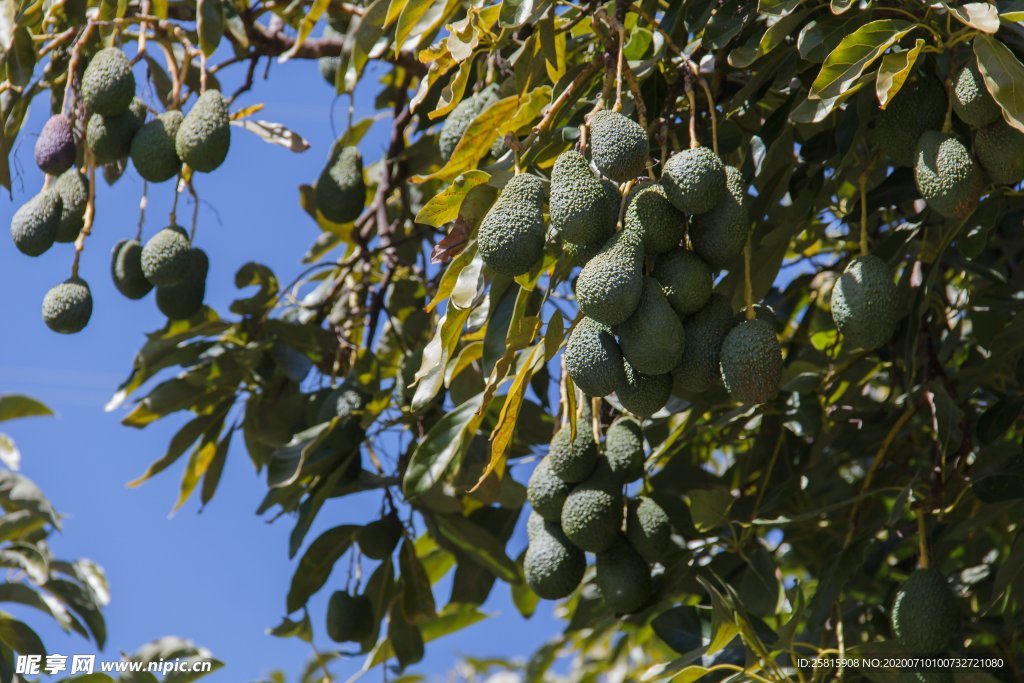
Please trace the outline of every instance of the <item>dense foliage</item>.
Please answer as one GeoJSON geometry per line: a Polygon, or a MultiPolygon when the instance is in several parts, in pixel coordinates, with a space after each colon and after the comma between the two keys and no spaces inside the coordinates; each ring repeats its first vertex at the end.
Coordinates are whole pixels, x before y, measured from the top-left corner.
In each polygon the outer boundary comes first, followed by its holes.
{"type": "MultiPolygon", "coordinates": [[[[122,293],[140,299],[151,289],[169,324],[149,336],[111,406],[139,397],[123,422],[139,428],[183,411],[191,416],[142,480],[175,466],[183,468],[179,506],[195,494],[210,503],[233,443],[240,443],[268,483],[260,513],[293,520],[289,555],[300,557],[275,636],[356,642],[366,666],[417,663],[427,642],[485,618],[479,607],[493,590],[507,590],[524,616],[539,604],[522,565],[540,562],[510,540],[527,518],[526,481],[558,430],[570,442],[589,429],[599,443],[623,412],[643,417],[644,476],[624,492],[668,517],[673,533],[666,551],[645,555],[634,531],[616,540],[615,555],[555,514],[530,533],[545,533],[544,562],[565,563],[576,582],[539,589],[564,596],[565,628],[520,668],[525,679],[542,680],[559,662],[570,661],[574,678],[821,680],[833,671],[798,669],[799,657],[904,652],[923,638],[906,615],[931,628],[930,650],[1002,658],[1003,667],[970,674],[972,681],[1021,679],[1024,463],[1021,448],[1023,322],[1019,324],[1024,176],[1024,11],[1000,5],[711,0],[612,2],[374,0],[370,2],[80,1],[5,4],[0,30],[5,81],[0,94],[6,149],[11,150],[30,102],[48,90],[56,120],[39,161],[48,185],[11,224],[19,248],[30,255],[57,243],[62,207],[75,207],[73,272],[43,310],[52,328],[70,333],[86,324],[92,295],[76,275],[92,227],[98,163],[110,182],[127,170],[194,194],[193,172],[213,172],[241,128],[298,152],[306,147],[300,136],[237,105],[263,60],[312,59],[339,94],[350,94],[378,61],[375,105],[390,125],[385,157],[364,161],[356,146],[375,120],[353,121],[325,157],[323,174],[298,188],[301,207],[322,229],[298,278],[284,286],[266,266],[248,262],[236,274],[238,288],[255,287],[220,314],[203,305],[207,258],[173,214],[161,233],[118,246],[112,270],[122,293]],[[357,493],[378,495],[380,519],[306,536],[326,502],[357,493]],[[136,81],[110,46],[123,47],[154,87],[149,122],[131,118],[136,81]],[[52,199],[49,180],[74,170],[72,154],[88,180],[84,205],[71,190],[52,199]],[[82,144],[83,130],[114,125],[106,118],[127,117],[110,149],[82,144]],[[649,592],[627,599],[612,594],[622,576],[650,578],[649,592]],[[361,568],[340,591],[327,580],[341,559],[361,568]],[[332,591],[328,614],[310,614],[304,606],[318,590],[332,591]],[[595,569],[582,569],[579,544],[598,550],[595,569]],[[431,587],[452,573],[447,601],[431,587]],[[715,296],[699,282],[713,272],[715,296]]],[[[613,486],[583,482],[604,505],[624,506],[622,478],[613,486]]],[[[891,671],[863,670],[846,675],[894,681],[891,671]]]]}

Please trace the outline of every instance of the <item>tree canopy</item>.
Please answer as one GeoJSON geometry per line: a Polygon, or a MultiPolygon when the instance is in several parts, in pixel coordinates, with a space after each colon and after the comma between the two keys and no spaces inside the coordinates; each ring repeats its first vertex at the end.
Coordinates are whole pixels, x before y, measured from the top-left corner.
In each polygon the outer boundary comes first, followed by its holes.
{"type": "MultiPolygon", "coordinates": [[[[479,661],[480,671],[507,667],[540,681],[569,661],[574,680],[823,680],[836,672],[799,667],[801,657],[930,654],[993,658],[970,681],[1020,680],[1024,539],[1021,533],[1024,316],[1020,324],[1024,154],[1024,11],[1014,3],[723,1],[382,0],[257,3],[246,0],[70,0],[60,3],[6,2],[0,27],[4,151],[12,150],[31,102],[54,114],[35,149],[46,183],[11,220],[15,243],[26,254],[70,242],[71,278],[47,295],[43,317],[59,333],[87,325],[92,296],[77,271],[95,227],[95,195],[127,172],[196,196],[195,174],[216,171],[232,136],[250,132],[296,153],[309,147],[298,131],[256,118],[261,64],[270,60],[312,60],[342,99],[372,78],[377,115],[352,121],[328,151],[320,178],[295,179],[301,209],[321,230],[294,279],[250,261],[235,274],[240,295],[225,312],[203,305],[207,262],[195,223],[171,213],[168,230],[121,243],[111,266],[119,290],[135,299],[153,294],[169,323],[148,335],[110,407],[128,406],[123,423],[136,428],[187,414],[166,452],[134,484],[172,469],[181,473],[179,507],[191,498],[212,502],[228,455],[246,452],[268,487],[259,513],[293,525],[287,554],[299,559],[273,636],[356,642],[369,668],[414,666],[430,641],[478,622],[491,591],[508,591],[525,617],[537,610],[541,593],[563,596],[564,629],[524,663],[479,661]],[[939,571],[953,608],[947,640],[925,654],[898,623],[924,570],[939,571]],[[308,535],[328,501],[360,493],[380,500],[376,518],[308,535]],[[641,507],[666,516],[672,537],[645,546],[641,507]],[[372,126],[388,126],[386,154],[364,160],[357,146],[372,126]],[[529,578],[547,561],[572,568],[569,590],[529,578]],[[629,434],[637,438],[644,466],[616,465],[612,454],[629,434]],[[310,614],[306,602],[319,591],[332,592],[329,614],[310,614]],[[542,475],[558,501],[550,516],[538,506],[542,475]],[[590,504],[612,519],[609,534],[593,533],[590,504]],[[361,567],[340,587],[327,582],[335,566],[361,567]],[[529,552],[516,534],[532,513],[529,552]],[[433,587],[450,574],[450,596],[433,587]]],[[[865,669],[846,675],[895,682],[898,671],[865,669]]],[[[925,625],[948,619],[937,610],[913,613],[925,625]]],[[[4,153],[0,181],[12,185],[4,153]]]]}

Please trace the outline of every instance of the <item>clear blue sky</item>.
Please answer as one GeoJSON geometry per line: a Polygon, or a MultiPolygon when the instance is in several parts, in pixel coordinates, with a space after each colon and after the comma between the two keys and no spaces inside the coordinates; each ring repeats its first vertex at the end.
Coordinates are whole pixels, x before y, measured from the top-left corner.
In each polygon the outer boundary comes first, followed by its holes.
{"type": "MultiPolygon", "coordinates": [[[[89,557],[105,567],[114,598],[106,611],[109,636],[103,655],[110,659],[156,637],[179,634],[209,648],[227,667],[206,680],[235,683],[254,680],[280,667],[293,679],[311,653],[305,643],[264,635],[283,616],[284,599],[295,563],[286,557],[290,517],[271,524],[253,514],[266,490],[236,438],[217,497],[200,515],[195,498],[171,520],[167,516],[176,498],[181,464],[135,490],[124,486],[160,455],[186,416],[177,416],[139,431],[119,425],[124,411],[105,413],[103,407],[125,375],[145,333],[163,325],[152,296],[132,302],[117,294],[109,278],[110,250],[117,240],[135,235],[142,182],[132,169],[112,188],[98,181],[97,221],[82,258],[81,273],[91,284],[96,307],[89,327],[81,335],[60,336],[44,328],[39,307],[47,289],[70,274],[71,246],[59,244],[38,259],[22,256],[5,234],[0,240],[0,286],[5,333],[0,336],[0,393],[24,392],[48,403],[60,416],[4,424],[23,452],[23,472],[38,483],[66,518],[64,532],[53,539],[54,554],[64,558],[89,557]]],[[[237,293],[232,284],[235,270],[249,259],[266,263],[287,283],[300,271],[299,261],[318,230],[299,205],[297,187],[316,178],[333,138],[329,115],[333,92],[320,78],[315,62],[274,64],[269,81],[261,82],[235,106],[266,103],[257,118],[280,122],[298,131],[313,144],[305,154],[293,154],[235,128],[228,160],[215,173],[198,177],[197,188],[203,200],[197,242],[211,257],[206,302],[223,313],[237,293]]],[[[497,584],[484,610],[497,616],[427,647],[427,660],[409,670],[440,679],[460,655],[525,657],[560,628],[551,603],[542,603],[532,621],[521,620],[510,601],[507,586],[497,584]]],[[[42,177],[31,159],[35,136],[48,114],[46,94],[37,99],[13,156],[14,204],[0,195],[0,215],[6,227],[15,209],[41,187],[42,177]]],[[[38,613],[9,609],[37,627],[50,652],[66,654],[94,652],[82,638],[67,636],[38,613]]],[[[144,235],[164,228],[174,188],[171,181],[151,188],[144,235]]],[[[307,539],[336,524],[363,521],[349,498],[328,502],[307,539]]],[[[321,649],[331,649],[321,626],[328,593],[343,582],[341,564],[326,587],[311,603],[321,649]]],[[[387,122],[380,122],[360,145],[367,161],[379,158],[386,146],[387,122]]],[[[356,100],[356,120],[372,113],[372,79],[356,100]]],[[[360,667],[361,657],[332,668],[341,681],[360,667]]],[[[336,127],[342,130],[346,101],[335,106],[336,127]]],[[[526,546],[522,527],[510,545],[515,552],[526,546]]],[[[179,203],[179,217],[191,217],[191,205],[179,203]]],[[[435,591],[439,604],[447,600],[447,584],[435,591]]],[[[142,92],[150,105],[156,101],[151,92],[142,92]]],[[[381,680],[379,669],[367,680],[381,680]]]]}

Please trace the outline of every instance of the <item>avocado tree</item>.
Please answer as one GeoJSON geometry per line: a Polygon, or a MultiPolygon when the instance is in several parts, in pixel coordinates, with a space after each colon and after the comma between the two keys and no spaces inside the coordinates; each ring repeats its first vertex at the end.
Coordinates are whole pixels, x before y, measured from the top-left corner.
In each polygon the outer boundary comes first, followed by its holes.
{"type": "MultiPolygon", "coordinates": [[[[395,0],[271,3],[71,0],[3,5],[3,143],[11,150],[31,101],[53,111],[34,148],[47,181],[12,217],[13,241],[29,256],[72,242],[70,279],[57,272],[42,315],[56,332],[72,333],[87,325],[93,296],[77,269],[94,226],[96,194],[126,171],[196,196],[195,174],[217,172],[234,136],[248,130],[295,152],[307,145],[285,125],[256,120],[238,98],[258,94],[257,69],[271,60],[315,60],[328,85],[347,98],[372,73],[378,117],[349,121],[316,179],[295,179],[300,209],[322,229],[301,271],[282,278],[258,262],[241,265],[234,283],[246,291],[224,312],[203,305],[208,262],[199,236],[172,212],[164,230],[120,242],[110,267],[119,291],[134,299],[153,294],[168,323],[148,336],[111,406],[134,401],[123,422],[138,428],[183,412],[189,417],[142,480],[172,468],[182,471],[180,500],[212,501],[228,456],[244,450],[268,483],[260,514],[287,516],[293,526],[288,553],[299,558],[274,635],[363,650],[366,668],[413,665],[431,640],[476,623],[491,591],[507,591],[526,617],[544,600],[561,600],[565,627],[522,666],[521,675],[535,681],[569,661],[574,679],[659,680],[955,680],[949,672],[856,668],[855,657],[970,655],[984,662],[959,681],[1021,680],[1024,570],[1022,433],[1024,327],[1019,323],[1024,179],[1024,11],[1010,4],[688,1],[395,0]],[[360,493],[380,500],[375,518],[306,537],[327,501],[360,493]],[[357,145],[372,125],[388,126],[386,153],[365,163],[357,145]],[[320,590],[331,592],[327,614],[310,614],[306,602],[320,590]],[[840,668],[810,668],[814,657],[847,658],[840,668]],[[327,584],[334,566],[351,571],[344,588],[327,584]],[[447,601],[432,587],[451,575],[447,601]]],[[[304,677],[330,676],[327,654],[304,677]]]]}

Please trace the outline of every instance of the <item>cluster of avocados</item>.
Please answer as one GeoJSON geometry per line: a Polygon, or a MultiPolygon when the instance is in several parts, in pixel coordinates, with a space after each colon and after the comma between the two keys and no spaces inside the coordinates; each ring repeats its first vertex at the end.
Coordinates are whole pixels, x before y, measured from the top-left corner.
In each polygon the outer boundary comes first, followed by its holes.
{"type": "Polygon", "coordinates": [[[527,497],[532,507],[527,526],[529,542],[524,561],[526,583],[543,599],[559,599],[569,596],[581,582],[587,565],[586,552],[595,554],[595,582],[607,606],[615,613],[631,613],[637,611],[649,600],[652,590],[650,566],[662,559],[669,546],[671,530],[668,516],[653,499],[642,496],[626,499],[622,487],[644,476],[644,437],[640,423],[632,417],[620,417],[607,428],[603,445],[595,438],[589,400],[584,403],[581,419],[577,420],[574,439],[568,424],[561,427],[552,440],[547,454],[538,464],[528,482],[527,497]]]}
{"type": "MultiPolygon", "coordinates": [[[[47,176],[43,189],[15,212],[10,226],[15,246],[28,256],[40,256],[55,243],[75,243],[84,225],[90,187],[80,155],[86,150],[96,164],[124,164],[130,158],[139,176],[150,182],[162,182],[177,176],[185,165],[197,172],[210,172],[222,165],[230,146],[230,124],[227,104],[219,91],[212,89],[202,92],[187,115],[172,109],[147,122],[147,107],[135,96],[136,84],[129,58],[117,47],[106,47],[93,54],[81,77],[79,95],[87,116],[77,122],[63,113],[54,114],[44,125],[34,148],[35,163],[47,176]]],[[[203,251],[192,246],[186,231],[174,224],[158,232],[143,246],[137,239],[122,240],[113,248],[111,270],[115,287],[128,298],[141,299],[155,286],[158,309],[171,319],[189,319],[202,309],[209,260],[203,251]]],[[[89,285],[76,274],[51,289],[43,299],[43,318],[48,327],[60,333],[77,333],[88,324],[93,305],[89,285]]]]}
{"type": "Polygon", "coordinates": [[[738,321],[724,298],[713,293],[715,273],[733,262],[743,251],[751,227],[744,180],[739,170],[725,165],[714,151],[699,146],[674,154],[665,162],[661,179],[639,178],[651,165],[648,136],[642,127],[622,113],[604,109],[590,116],[590,160],[573,148],[556,158],[549,182],[537,175],[521,172],[509,181],[478,227],[479,257],[494,272],[513,277],[529,272],[541,260],[548,232],[544,208],[569,264],[580,269],[574,288],[581,315],[568,340],[564,363],[575,384],[587,395],[604,397],[614,393],[622,407],[638,416],[650,416],[665,406],[674,386],[688,392],[700,392],[722,382],[735,400],[753,404],[768,402],[778,391],[784,359],[770,316],[738,321]]]}

